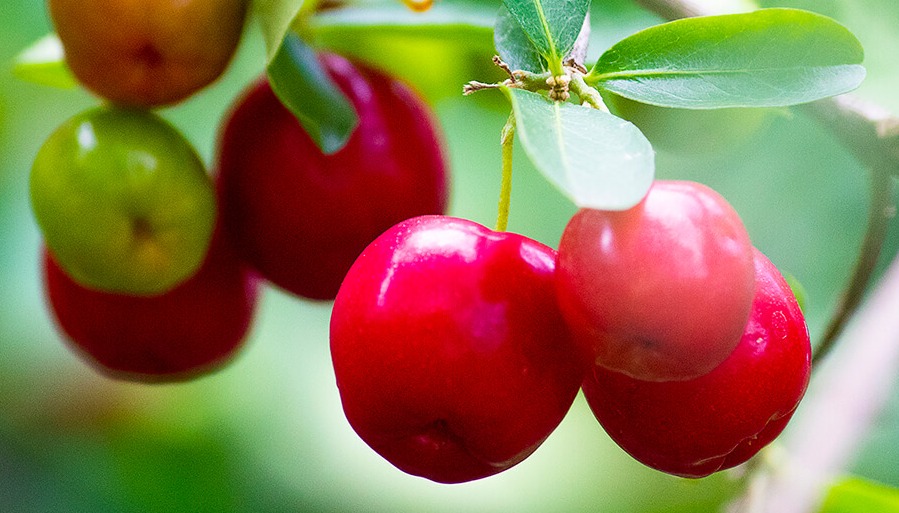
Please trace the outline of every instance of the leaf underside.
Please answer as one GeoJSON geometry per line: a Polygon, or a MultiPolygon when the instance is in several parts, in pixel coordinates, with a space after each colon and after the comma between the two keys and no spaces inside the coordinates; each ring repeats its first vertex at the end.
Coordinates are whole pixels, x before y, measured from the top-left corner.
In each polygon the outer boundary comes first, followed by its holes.
{"type": "Polygon", "coordinates": [[[329,154],[340,150],[347,142],[358,121],[355,110],[350,102],[337,87],[326,73],[314,50],[306,44],[295,33],[288,33],[279,50],[268,66],[268,76],[273,89],[283,104],[295,114],[304,128],[324,153],[329,154]]]}
{"type": "Polygon", "coordinates": [[[628,122],[602,111],[564,102],[553,102],[539,94],[519,89],[503,88],[512,103],[519,140],[535,167],[564,194],[580,207],[607,210],[625,210],[637,204],[649,190],[654,176],[654,152],[649,142],[635,126],[628,122]]]}
{"type": "Polygon", "coordinates": [[[37,84],[65,89],[70,89],[78,86],[78,82],[66,64],[64,58],[64,50],[61,42],[55,33],[50,33],[20,52],[13,62],[12,73],[21,80],[37,84]]]}

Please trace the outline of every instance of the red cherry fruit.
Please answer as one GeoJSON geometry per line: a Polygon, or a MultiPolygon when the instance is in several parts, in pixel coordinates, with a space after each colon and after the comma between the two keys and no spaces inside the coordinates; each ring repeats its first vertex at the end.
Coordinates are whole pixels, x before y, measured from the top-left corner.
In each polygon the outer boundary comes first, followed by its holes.
{"type": "Polygon", "coordinates": [[[776,268],[763,254],[755,251],[757,288],[749,321],[737,347],[728,359],[708,374],[690,381],[664,382],[643,381],[597,366],[584,381],[583,390],[588,403],[607,433],[629,454],[646,465],[665,472],[685,477],[698,478],[743,463],[774,439],[783,430],[805,392],[810,376],[810,343],[804,318],[791,290],[776,268]]]}
{"type": "Polygon", "coordinates": [[[617,212],[582,209],[571,219],[562,236],[558,253],[557,291],[561,310],[579,344],[595,358],[595,363],[640,379],[662,381],[691,379],[705,374],[724,361],[733,350],[746,323],[755,287],[751,244],[747,233],[737,214],[723,198],[708,187],[693,182],[657,181],[641,203],[629,210],[617,212]]]}
{"type": "Polygon", "coordinates": [[[215,234],[206,258],[196,275],[169,291],[157,296],[137,296],[99,291],[83,287],[67,276],[47,250],[43,253],[45,286],[48,301],[59,327],[73,346],[102,372],[115,378],[139,381],[179,381],[193,378],[218,368],[237,352],[250,328],[257,300],[257,279],[226,245],[224,238],[215,234]]]}
{"type": "Polygon", "coordinates": [[[446,209],[448,185],[442,149],[435,122],[426,105],[408,88],[393,78],[334,55],[321,55],[321,60],[331,77],[353,103],[360,121],[345,147],[331,155],[323,155],[293,115],[281,104],[266,81],[259,82],[242,98],[228,119],[221,137],[218,159],[218,182],[221,193],[221,205],[231,237],[244,258],[274,284],[297,295],[314,299],[333,299],[346,272],[363,249],[380,234],[398,222],[418,215],[443,213],[446,209]]]}
{"type": "Polygon", "coordinates": [[[521,235],[494,232],[472,221],[440,216],[424,216],[400,223],[383,234],[364,251],[349,272],[335,301],[331,321],[331,353],[344,411],[351,426],[367,444],[402,471],[444,483],[471,481],[501,472],[528,457],[556,427],[571,406],[584,372],[557,307],[553,283],[555,251],[521,235]]]}

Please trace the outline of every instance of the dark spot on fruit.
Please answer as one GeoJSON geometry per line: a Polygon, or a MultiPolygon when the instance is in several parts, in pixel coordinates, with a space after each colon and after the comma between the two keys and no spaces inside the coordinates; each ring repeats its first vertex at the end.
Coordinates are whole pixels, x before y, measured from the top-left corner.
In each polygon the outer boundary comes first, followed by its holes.
{"type": "Polygon", "coordinates": [[[153,231],[150,223],[145,219],[141,218],[137,218],[132,221],[132,231],[135,241],[142,243],[151,241],[153,237],[153,231]]]}
{"type": "Polygon", "coordinates": [[[147,68],[156,68],[162,65],[164,59],[161,53],[153,44],[148,42],[142,45],[134,54],[135,61],[143,63],[147,68]]]}
{"type": "Polygon", "coordinates": [[[643,348],[650,350],[658,349],[661,346],[657,340],[646,337],[637,337],[636,342],[643,348]]]}

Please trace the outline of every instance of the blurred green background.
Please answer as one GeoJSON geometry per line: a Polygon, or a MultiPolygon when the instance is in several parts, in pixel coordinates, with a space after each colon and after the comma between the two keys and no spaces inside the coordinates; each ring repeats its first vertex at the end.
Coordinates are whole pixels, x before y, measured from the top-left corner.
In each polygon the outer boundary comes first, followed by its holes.
{"type": "MultiPolygon", "coordinates": [[[[4,0],[0,17],[0,259],[0,512],[120,512],[441,511],[452,512],[599,511],[658,512],[715,511],[740,488],[732,472],[697,481],[680,480],[645,468],[628,457],[607,438],[580,397],[560,427],[531,458],[501,475],[465,485],[441,486],[400,473],[364,445],[343,418],[328,354],[329,304],[304,302],[272,289],[266,290],[255,326],[242,354],[223,371],[189,384],[139,385],[108,380],[84,364],[57,335],[44,305],[38,266],[39,235],[28,205],[27,179],[31,161],[44,139],[62,121],[97,102],[82,90],[59,90],[18,81],[10,72],[11,59],[22,49],[51,30],[42,1],[4,0]]],[[[787,110],[771,112],[759,123],[743,112],[726,119],[701,120],[686,114],[654,113],[678,135],[658,142],[658,177],[698,180],[719,190],[741,214],[755,243],[783,270],[796,276],[808,290],[808,321],[815,341],[852,264],[866,219],[867,173],[821,126],[787,110]]],[[[428,93],[443,125],[454,177],[451,213],[493,226],[499,187],[499,132],[507,114],[498,93],[486,92],[466,99],[456,94],[467,79],[492,80],[488,53],[483,64],[467,65],[470,55],[414,40],[376,43],[352,45],[361,56],[388,64],[409,61],[409,54],[440,55],[433,66],[417,57],[419,85],[428,93]]],[[[858,93],[899,113],[899,73],[894,49],[899,48],[899,5],[892,0],[809,0],[763,4],[802,7],[835,17],[854,31],[866,46],[868,78],[858,93]]],[[[185,133],[209,164],[220,118],[236,94],[264,69],[264,48],[257,28],[251,27],[227,76],[183,105],[162,112],[185,133]]],[[[517,151],[510,229],[555,246],[574,207],[540,178],[517,151]]],[[[851,471],[899,487],[899,398],[877,420],[851,471]]],[[[631,32],[660,20],[624,1],[594,0],[592,56],[631,32]]],[[[892,229],[886,250],[891,256],[899,246],[899,231],[892,229]]],[[[490,15],[498,4],[478,1],[470,6],[490,15]]]]}

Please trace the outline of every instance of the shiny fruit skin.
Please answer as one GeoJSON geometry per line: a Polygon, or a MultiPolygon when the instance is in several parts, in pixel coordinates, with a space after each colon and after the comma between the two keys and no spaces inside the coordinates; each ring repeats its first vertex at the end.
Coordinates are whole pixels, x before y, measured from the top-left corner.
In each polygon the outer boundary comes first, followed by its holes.
{"type": "Polygon", "coordinates": [[[619,212],[582,209],[571,219],[562,236],[558,253],[557,287],[561,309],[575,337],[587,353],[595,356],[595,363],[640,379],[663,381],[691,379],[706,373],[722,362],[733,350],[747,321],[755,286],[751,244],[744,226],[736,213],[722,197],[707,187],[694,182],[656,181],[645,199],[634,208],[619,212]]]}
{"type": "Polygon", "coordinates": [[[689,381],[673,382],[656,382],[642,381],[596,366],[584,381],[583,390],[588,403],[607,433],[629,454],[646,465],[665,472],[685,477],[698,478],[743,463],[772,441],[783,430],[805,392],[810,376],[810,344],[805,321],[791,290],[774,265],[760,252],[755,253],[757,288],[749,321],[737,347],[729,358],[708,374],[689,381]]]}
{"type": "Polygon", "coordinates": [[[333,299],[347,270],[366,245],[397,222],[420,215],[444,213],[447,204],[448,180],[438,128],[425,104],[406,86],[387,76],[334,55],[320,57],[330,75],[355,106],[360,122],[345,147],[332,155],[323,155],[295,118],[279,101],[266,82],[258,82],[239,102],[226,123],[220,139],[218,162],[218,185],[226,223],[236,248],[263,276],[281,288],[302,297],[325,300],[333,299]]]}
{"type": "Polygon", "coordinates": [[[216,236],[205,261],[195,276],[165,294],[149,297],[100,292],[83,287],[66,275],[48,251],[44,250],[44,282],[47,300],[58,326],[74,348],[104,374],[120,379],[139,381],[179,381],[193,378],[219,368],[237,353],[250,329],[257,301],[257,279],[227,246],[223,237],[216,236]]]}
{"type": "Polygon", "coordinates": [[[155,107],[177,103],[216,80],[226,68],[234,53],[241,36],[249,2],[242,0],[48,0],[49,11],[65,52],[67,64],[79,81],[96,94],[116,104],[139,107],[155,107]]]}
{"type": "Polygon", "coordinates": [[[30,180],[31,205],[46,242],[58,263],[81,285],[109,292],[152,295],[169,290],[195,273],[207,252],[216,217],[216,201],[214,188],[196,151],[176,129],[154,114],[143,111],[101,107],[86,111],[68,120],[51,135],[38,152],[33,165],[30,180]]]}
{"type": "Polygon", "coordinates": [[[563,419],[575,396],[584,372],[557,308],[553,286],[554,250],[517,234],[494,232],[472,221],[440,216],[425,216],[399,223],[373,242],[353,265],[336,299],[331,320],[331,353],[344,411],[352,427],[367,444],[402,471],[444,483],[471,481],[495,474],[517,464],[533,452],[563,419]]]}

